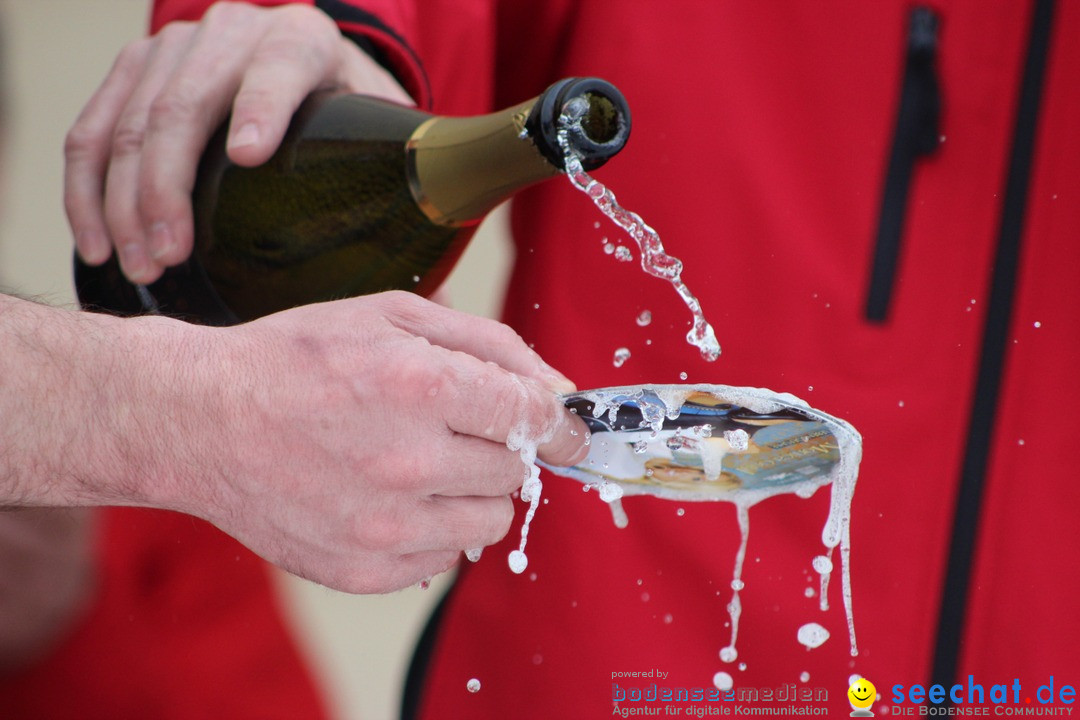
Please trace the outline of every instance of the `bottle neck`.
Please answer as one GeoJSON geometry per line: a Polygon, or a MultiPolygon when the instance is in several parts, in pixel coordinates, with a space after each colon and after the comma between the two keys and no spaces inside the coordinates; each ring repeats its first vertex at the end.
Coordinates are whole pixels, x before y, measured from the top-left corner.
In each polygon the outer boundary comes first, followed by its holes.
{"type": "Polygon", "coordinates": [[[565,170],[565,151],[573,152],[587,171],[598,168],[623,148],[630,134],[630,112],[624,97],[613,85],[596,78],[567,78],[552,85],[537,98],[497,113],[473,118],[433,117],[419,125],[407,142],[407,162],[410,188],[418,205],[434,224],[453,226],[476,224],[494,207],[523,188],[565,170]],[[564,149],[560,137],[570,146],[564,149]]]}
{"type": "Polygon", "coordinates": [[[491,210],[519,190],[559,173],[560,169],[549,161],[524,132],[524,123],[535,101],[530,101],[497,113],[476,117],[432,117],[416,128],[406,146],[409,183],[414,198],[425,215],[435,224],[456,227],[476,224],[491,210]]]}

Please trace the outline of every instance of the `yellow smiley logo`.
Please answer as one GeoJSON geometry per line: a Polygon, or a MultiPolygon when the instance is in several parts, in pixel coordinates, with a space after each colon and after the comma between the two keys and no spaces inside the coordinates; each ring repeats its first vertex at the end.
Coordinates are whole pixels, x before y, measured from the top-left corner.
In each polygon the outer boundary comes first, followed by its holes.
{"type": "MultiPolygon", "coordinates": [[[[864,678],[859,678],[852,683],[848,690],[848,696],[850,704],[859,711],[859,715],[872,715],[869,710],[876,698],[876,688],[872,683],[864,678]]],[[[853,716],[857,713],[852,713],[853,716]]]]}

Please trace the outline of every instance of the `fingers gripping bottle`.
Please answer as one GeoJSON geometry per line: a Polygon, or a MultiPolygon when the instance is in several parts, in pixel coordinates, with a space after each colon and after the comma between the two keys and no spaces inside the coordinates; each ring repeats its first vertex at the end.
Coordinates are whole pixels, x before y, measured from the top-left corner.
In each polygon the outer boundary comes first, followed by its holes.
{"type": "Polygon", "coordinates": [[[195,244],[191,258],[149,286],[134,286],[124,278],[114,255],[104,266],[92,267],[75,258],[77,296],[84,307],[121,314],[158,312],[205,324],[230,325],[303,304],[396,289],[429,294],[442,284],[483,216],[515,192],[563,171],[565,162],[556,137],[564,104],[578,97],[589,103],[580,131],[568,135],[587,170],[598,167],[623,148],[631,129],[627,101],[613,85],[595,78],[569,78],[556,83],[535,99],[497,113],[473,117],[442,117],[365,96],[314,94],[298,110],[277,153],[266,163],[256,168],[239,167],[226,159],[224,127],[214,136],[201,162],[194,192],[195,244]]]}

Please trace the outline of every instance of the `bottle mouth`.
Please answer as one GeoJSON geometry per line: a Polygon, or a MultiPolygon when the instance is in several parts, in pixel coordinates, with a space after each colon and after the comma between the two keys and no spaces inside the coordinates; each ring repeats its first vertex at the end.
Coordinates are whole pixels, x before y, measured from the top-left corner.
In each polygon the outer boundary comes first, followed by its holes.
{"type": "Polygon", "coordinates": [[[568,78],[553,84],[538,99],[525,124],[525,128],[545,157],[560,169],[565,170],[564,152],[560,146],[558,136],[569,115],[573,116],[573,127],[566,133],[568,142],[585,170],[592,170],[601,166],[623,148],[629,136],[631,123],[629,107],[622,93],[611,84],[598,78],[568,78]]]}
{"type": "Polygon", "coordinates": [[[581,128],[587,138],[591,141],[599,145],[609,144],[617,139],[624,125],[619,122],[621,116],[614,102],[606,96],[593,92],[587,92],[584,97],[588,104],[588,108],[581,120],[581,128]]]}

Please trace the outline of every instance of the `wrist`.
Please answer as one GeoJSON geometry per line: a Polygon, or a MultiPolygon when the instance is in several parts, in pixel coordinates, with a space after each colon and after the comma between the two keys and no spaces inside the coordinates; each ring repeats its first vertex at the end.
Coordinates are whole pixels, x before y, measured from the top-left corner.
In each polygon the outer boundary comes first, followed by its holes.
{"type": "Polygon", "coordinates": [[[119,337],[109,368],[100,367],[99,386],[90,412],[99,436],[89,449],[88,474],[84,485],[94,494],[93,505],[103,500],[108,504],[144,506],[175,510],[204,517],[215,478],[209,459],[220,456],[210,446],[221,434],[214,421],[221,416],[215,409],[220,390],[210,387],[204,369],[208,362],[209,338],[219,331],[163,317],[150,316],[126,319],[105,318],[112,326],[104,337],[119,337]]]}

